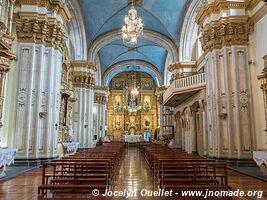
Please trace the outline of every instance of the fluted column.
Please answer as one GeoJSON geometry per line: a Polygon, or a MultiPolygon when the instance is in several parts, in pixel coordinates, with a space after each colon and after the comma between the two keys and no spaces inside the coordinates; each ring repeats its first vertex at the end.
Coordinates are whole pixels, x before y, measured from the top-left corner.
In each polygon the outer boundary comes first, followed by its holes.
{"type": "Polygon", "coordinates": [[[52,17],[48,18],[49,12],[57,7],[61,9],[57,11],[67,12],[67,8],[59,1],[53,3],[47,0],[48,10],[40,15],[37,11],[40,5],[34,1],[17,1],[17,7],[15,16],[18,46],[17,47],[18,57],[16,70],[19,75],[16,81],[16,96],[14,112],[14,123],[12,133],[12,143],[13,147],[17,148],[16,158],[21,159],[53,158],[58,156],[58,135],[59,121],[61,74],[62,64],[62,52],[65,48],[65,38],[66,32],[64,23],[66,23],[70,16],[66,19],[60,14],[56,14],[52,17]],[[28,8],[36,8],[31,10],[28,8]]]}
{"type": "Polygon", "coordinates": [[[94,115],[94,134],[96,134],[98,139],[101,137],[103,139],[105,135],[106,116],[107,102],[107,96],[108,88],[104,86],[95,86],[94,91],[94,106],[95,110],[94,115]]]}
{"type": "Polygon", "coordinates": [[[235,158],[239,159],[246,158],[251,158],[254,144],[253,137],[254,126],[252,114],[252,108],[250,78],[248,58],[249,24],[247,15],[236,15],[241,13],[246,14],[247,2],[233,1],[221,1],[224,5],[224,9],[227,8],[231,10],[229,13],[222,10],[217,11],[210,9],[216,2],[206,5],[200,10],[196,20],[202,28],[202,36],[200,38],[205,55],[207,78],[207,113],[208,135],[208,155],[212,157],[231,158],[235,158]],[[206,15],[209,10],[211,16],[206,15]],[[216,22],[211,20],[216,18],[216,22]]]}
{"type": "Polygon", "coordinates": [[[164,113],[163,96],[163,95],[167,88],[165,86],[161,86],[157,88],[155,94],[157,97],[157,101],[158,105],[157,107],[158,117],[159,131],[159,135],[162,135],[163,133],[164,117],[163,115],[164,113]]]}
{"type": "Polygon", "coordinates": [[[195,73],[195,71],[196,63],[192,61],[189,61],[185,62],[177,62],[169,65],[168,70],[172,73],[170,82],[172,83],[173,81],[184,77],[189,76],[195,73]]]}
{"type": "Polygon", "coordinates": [[[89,148],[93,147],[94,142],[93,123],[93,113],[94,95],[95,77],[96,65],[87,61],[72,61],[73,73],[73,77],[74,95],[78,100],[74,103],[73,120],[73,125],[74,135],[75,141],[79,142],[81,148],[89,148]]]}

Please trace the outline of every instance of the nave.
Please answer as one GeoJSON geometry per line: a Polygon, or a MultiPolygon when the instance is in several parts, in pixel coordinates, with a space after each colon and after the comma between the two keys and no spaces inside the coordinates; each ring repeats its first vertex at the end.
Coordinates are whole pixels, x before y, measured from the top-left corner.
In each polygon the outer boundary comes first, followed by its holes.
{"type": "MultiPolygon", "coordinates": [[[[157,189],[157,186],[153,180],[153,176],[140,150],[136,147],[129,147],[126,151],[124,158],[120,163],[113,182],[110,191],[123,191],[124,189],[129,190],[137,190],[139,191],[143,189],[152,190],[152,191],[157,189]]],[[[0,200],[14,200],[18,199],[29,200],[38,199],[38,186],[41,185],[42,177],[42,169],[36,169],[22,175],[8,181],[2,182],[0,184],[0,200]]],[[[245,192],[253,190],[258,191],[265,191],[261,199],[267,199],[267,183],[242,174],[235,172],[231,170],[228,170],[228,182],[231,187],[235,190],[239,189],[245,191],[245,192]]],[[[158,199],[153,197],[141,197],[137,192],[138,196],[127,198],[129,199],[158,199]]],[[[251,198],[240,198],[233,198],[243,200],[247,199],[249,200],[258,199],[257,197],[251,198]]],[[[104,198],[90,197],[94,199],[105,199],[104,198]]],[[[106,199],[113,199],[115,198],[110,197],[106,199]]],[[[177,196],[173,199],[179,199],[177,196]]],[[[172,199],[171,197],[165,199],[172,199]]],[[[68,197],[70,196],[68,193],[68,197]]],[[[157,198],[162,199],[164,198],[157,198]]]]}

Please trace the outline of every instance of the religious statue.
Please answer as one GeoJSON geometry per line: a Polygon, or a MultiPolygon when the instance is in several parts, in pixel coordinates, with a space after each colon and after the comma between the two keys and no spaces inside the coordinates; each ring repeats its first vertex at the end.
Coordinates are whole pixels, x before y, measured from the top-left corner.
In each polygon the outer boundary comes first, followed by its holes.
{"type": "Polygon", "coordinates": [[[120,126],[120,120],[117,118],[115,121],[115,127],[118,131],[121,127],[120,126]]]}

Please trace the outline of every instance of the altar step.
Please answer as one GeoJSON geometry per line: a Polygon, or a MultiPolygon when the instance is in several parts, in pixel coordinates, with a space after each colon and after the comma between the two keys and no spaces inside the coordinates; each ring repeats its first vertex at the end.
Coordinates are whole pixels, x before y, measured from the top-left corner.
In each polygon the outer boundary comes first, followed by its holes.
{"type": "Polygon", "coordinates": [[[132,143],[128,143],[128,147],[137,147],[137,143],[136,143],[130,142],[132,143]]]}

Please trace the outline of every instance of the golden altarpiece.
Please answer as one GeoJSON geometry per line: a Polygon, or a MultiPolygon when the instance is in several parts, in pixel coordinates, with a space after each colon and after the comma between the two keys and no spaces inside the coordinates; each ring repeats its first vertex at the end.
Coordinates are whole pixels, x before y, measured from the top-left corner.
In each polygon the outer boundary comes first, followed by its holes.
{"type": "Polygon", "coordinates": [[[108,134],[113,140],[118,141],[123,140],[123,136],[128,134],[141,135],[143,136],[145,132],[150,133],[150,137],[153,137],[154,130],[158,127],[157,112],[157,99],[155,93],[156,86],[153,79],[149,75],[145,73],[137,72],[128,72],[117,75],[115,78],[113,78],[109,86],[110,90],[110,94],[108,100],[108,111],[107,124],[108,134]]]}

